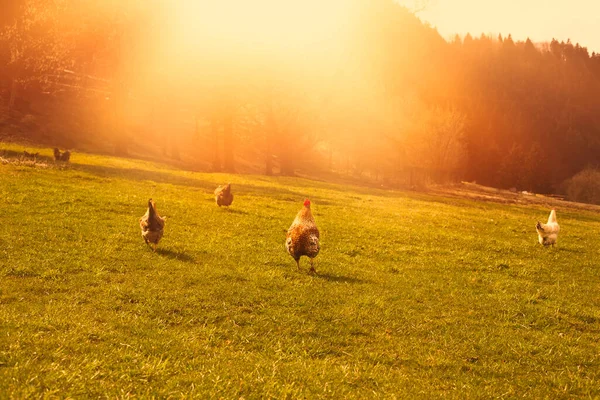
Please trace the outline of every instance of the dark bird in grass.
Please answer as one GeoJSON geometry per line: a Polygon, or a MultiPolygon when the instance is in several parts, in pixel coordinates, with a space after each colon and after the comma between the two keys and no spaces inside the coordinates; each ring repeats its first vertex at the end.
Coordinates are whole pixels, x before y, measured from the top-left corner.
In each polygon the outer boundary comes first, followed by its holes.
{"type": "Polygon", "coordinates": [[[548,220],[546,224],[544,224],[538,221],[536,225],[536,229],[538,236],[539,243],[545,246],[555,245],[557,241],[557,237],[560,230],[560,227],[557,221],[556,214],[555,210],[551,210],[548,220]]]}
{"type": "Polygon", "coordinates": [[[233,195],[231,192],[231,185],[229,183],[223,186],[220,186],[214,191],[216,203],[219,207],[224,206],[231,206],[233,199],[233,195]]]}
{"type": "Polygon", "coordinates": [[[60,161],[69,162],[71,153],[68,150],[63,153],[57,148],[55,148],[53,149],[55,161],[60,161]]]}
{"type": "Polygon", "coordinates": [[[140,219],[141,234],[144,239],[146,244],[150,244],[155,252],[156,251],[156,247],[163,235],[164,227],[166,218],[159,216],[155,204],[152,199],[149,199],[148,204],[148,208],[145,214],[140,219]]]}
{"type": "Polygon", "coordinates": [[[24,151],[23,154],[24,158],[28,158],[35,159],[39,156],[39,153],[30,153],[26,151],[24,151]]]}
{"type": "Polygon", "coordinates": [[[292,224],[287,232],[286,239],[286,249],[296,262],[299,270],[300,268],[300,257],[307,256],[310,260],[311,267],[310,272],[315,274],[314,259],[318,254],[320,249],[319,236],[319,231],[317,227],[311,211],[311,204],[310,200],[306,199],[301,210],[297,214],[292,224]]]}

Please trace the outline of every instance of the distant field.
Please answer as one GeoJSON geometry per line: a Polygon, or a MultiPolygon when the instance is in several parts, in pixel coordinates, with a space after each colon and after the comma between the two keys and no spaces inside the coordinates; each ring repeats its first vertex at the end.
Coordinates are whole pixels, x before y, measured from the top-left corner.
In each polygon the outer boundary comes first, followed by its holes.
{"type": "Polygon", "coordinates": [[[561,232],[557,248],[539,247],[534,227],[536,220],[545,220],[549,210],[542,205],[509,205],[405,192],[391,192],[290,178],[190,173],[140,161],[75,154],[69,167],[56,166],[50,159],[34,166],[9,162],[24,148],[4,144],[4,162],[0,167],[0,398],[89,397],[358,398],[575,398],[600,397],[600,213],[569,208],[557,209],[561,232]],[[308,261],[303,258],[301,273],[284,249],[284,235],[306,196],[312,200],[314,216],[321,231],[322,250],[316,261],[317,276],[307,275],[308,261]],[[168,220],[158,252],[153,254],[140,237],[138,220],[151,196],[168,220]],[[217,208],[212,195],[215,186],[231,181],[235,198],[231,210],[217,208]]]}

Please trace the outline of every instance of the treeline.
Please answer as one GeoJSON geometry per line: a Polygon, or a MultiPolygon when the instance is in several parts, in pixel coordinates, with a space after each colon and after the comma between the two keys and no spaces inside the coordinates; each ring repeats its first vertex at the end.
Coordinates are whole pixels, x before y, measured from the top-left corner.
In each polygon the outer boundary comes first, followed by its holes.
{"type": "Polygon", "coordinates": [[[588,166],[597,166],[600,161],[600,56],[577,44],[553,40],[549,43],[535,45],[529,40],[514,43],[510,36],[504,39],[500,36],[495,40],[485,37],[474,39],[468,36],[463,41],[457,40],[450,44],[451,50],[461,60],[457,79],[464,79],[464,98],[454,100],[468,117],[465,141],[468,151],[468,178],[476,179],[494,186],[520,188],[543,192],[557,190],[563,181],[588,166]]]}
{"type": "Polygon", "coordinates": [[[11,0],[0,20],[0,132],[18,129],[34,139],[68,147],[96,149],[124,154],[153,154],[180,159],[204,169],[289,174],[333,173],[380,181],[390,185],[414,185],[424,181],[469,180],[493,186],[540,192],[563,191],[563,182],[589,166],[598,166],[600,159],[600,56],[575,43],[553,40],[549,43],[515,42],[510,36],[444,39],[437,32],[393,0],[348,1],[332,19],[336,23],[335,40],[269,52],[241,40],[209,42],[212,35],[182,33],[173,23],[171,2],[130,0],[121,4],[67,0],[11,0]]]}

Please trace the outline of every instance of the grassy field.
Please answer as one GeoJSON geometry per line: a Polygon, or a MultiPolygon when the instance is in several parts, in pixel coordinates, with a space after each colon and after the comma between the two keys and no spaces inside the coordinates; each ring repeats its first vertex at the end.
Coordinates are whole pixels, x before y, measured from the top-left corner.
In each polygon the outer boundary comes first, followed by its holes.
{"type": "MultiPolygon", "coordinates": [[[[382,191],[289,178],[190,173],[140,161],[75,154],[69,166],[0,164],[0,398],[67,397],[330,398],[575,398],[600,397],[600,214],[572,209],[557,209],[561,232],[556,249],[538,246],[534,222],[547,219],[547,207],[500,205],[407,192],[382,191]],[[285,233],[306,196],[312,200],[314,216],[321,231],[322,249],[316,264],[318,276],[307,275],[308,261],[303,258],[301,273],[284,249],[285,233]],[[154,254],[140,236],[138,221],[150,196],[156,201],[159,212],[168,217],[164,238],[154,254]],[[211,194],[217,184],[230,181],[236,198],[230,210],[217,208],[211,194]]],[[[6,157],[23,150],[15,145],[3,145],[6,157]]]]}

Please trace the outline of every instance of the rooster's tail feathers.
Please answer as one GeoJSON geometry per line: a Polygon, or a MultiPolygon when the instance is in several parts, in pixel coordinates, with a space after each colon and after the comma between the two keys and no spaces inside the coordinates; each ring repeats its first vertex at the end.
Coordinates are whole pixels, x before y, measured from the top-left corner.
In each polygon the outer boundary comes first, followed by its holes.
{"type": "Polygon", "coordinates": [[[557,223],[556,213],[554,209],[552,210],[551,211],[548,219],[548,223],[557,223]]]}
{"type": "Polygon", "coordinates": [[[154,202],[153,203],[152,199],[149,199],[148,202],[148,209],[149,219],[151,219],[155,218],[156,214],[154,202]]]}

